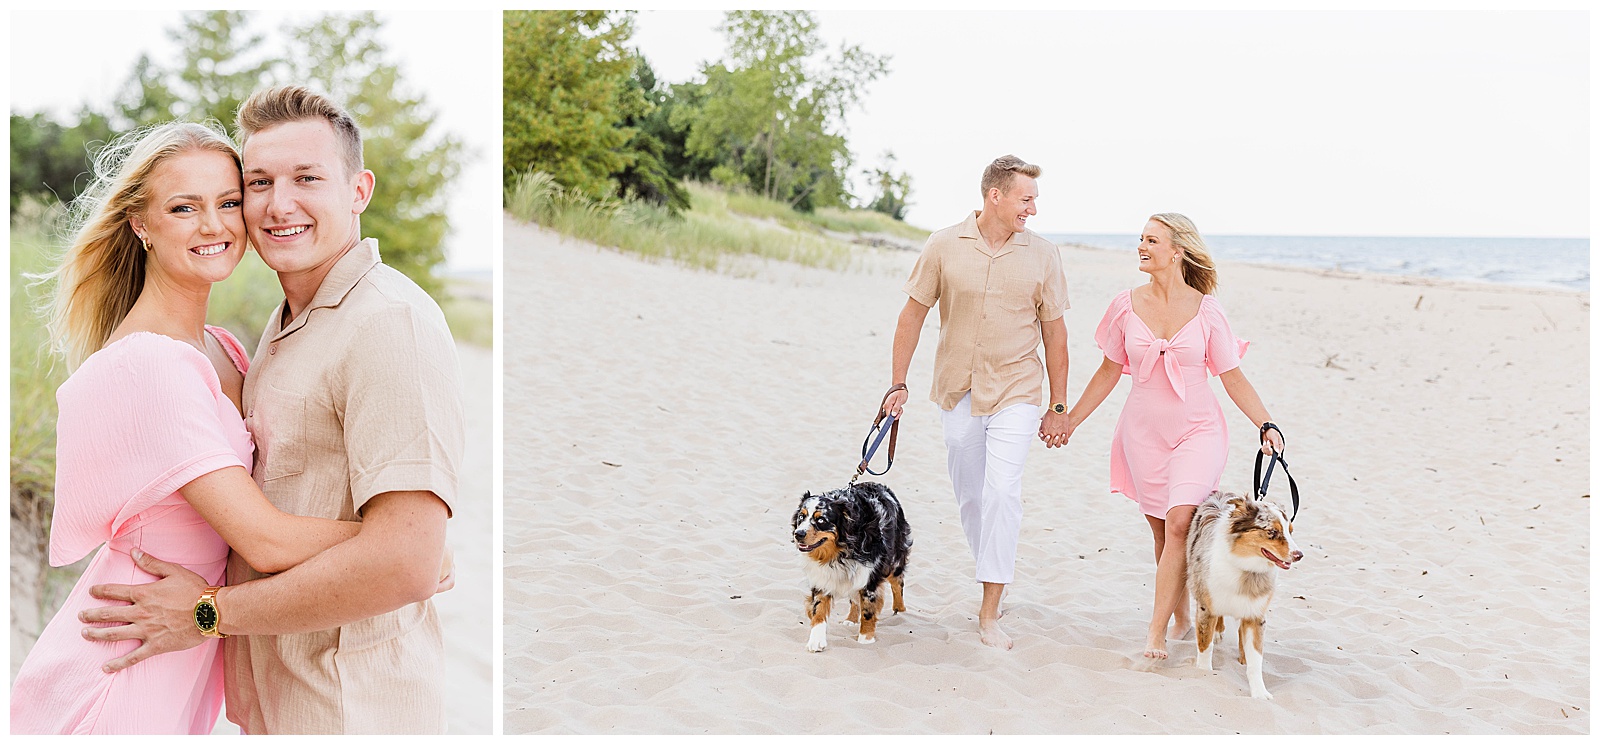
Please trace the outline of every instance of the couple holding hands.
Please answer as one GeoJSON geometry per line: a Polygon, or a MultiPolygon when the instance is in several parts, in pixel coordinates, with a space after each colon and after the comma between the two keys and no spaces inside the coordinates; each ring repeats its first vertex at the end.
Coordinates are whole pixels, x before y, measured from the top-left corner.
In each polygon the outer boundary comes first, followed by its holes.
{"type": "Polygon", "coordinates": [[[419,286],[381,262],[376,239],[362,239],[360,218],[373,196],[377,177],[363,165],[360,129],[344,107],[301,86],[257,91],[237,111],[239,147],[218,128],[177,121],[128,134],[100,151],[90,187],[73,204],[74,227],[60,265],[44,278],[50,282],[49,336],[72,374],[58,391],[56,490],[49,559],[60,567],[100,548],[23,663],[12,688],[11,725],[13,733],[209,733],[222,705],[245,733],[440,733],[445,726],[443,634],[431,596],[454,585],[444,530],[455,500],[465,434],[455,347],[440,308],[419,286]],[[210,287],[231,275],[249,245],[277,275],[285,298],[268,319],[253,361],[229,331],[205,324],[210,287]]]}
{"type": "MultiPolygon", "coordinates": [[[[1009,650],[1013,643],[999,625],[1001,596],[1013,578],[1021,516],[1021,481],[1029,446],[1035,435],[1050,447],[1062,446],[1127,373],[1134,381],[1112,438],[1110,488],[1137,502],[1153,535],[1157,569],[1155,599],[1144,657],[1165,659],[1167,638],[1183,639],[1192,628],[1186,585],[1185,541],[1195,508],[1219,485],[1229,442],[1222,410],[1206,379],[1218,375],[1231,399],[1258,428],[1271,418],[1239,364],[1248,343],[1235,337],[1216,298],[1216,267],[1193,223],[1180,213],[1152,215],[1142,231],[1138,251],[1139,270],[1151,275],[1148,283],[1116,295],[1096,329],[1095,340],[1105,357],[1071,410],[1066,405],[1068,354],[1064,313],[1069,304],[1058,248],[1024,226],[1035,212],[1041,168],[1008,155],[991,162],[982,176],[983,207],[961,223],[931,234],[903,289],[909,297],[894,334],[891,384],[902,385],[885,399],[884,410],[898,417],[909,395],[903,387],[928,311],[939,306],[940,330],[930,397],[941,408],[948,467],[963,528],[983,591],[979,617],[980,640],[987,645],[1009,650]],[[1047,371],[1049,406],[1040,405],[1047,371]],[[1035,349],[1044,346],[1043,369],[1035,349]]],[[[1263,429],[1262,449],[1283,452],[1283,437],[1274,429],[1263,429]]]]}

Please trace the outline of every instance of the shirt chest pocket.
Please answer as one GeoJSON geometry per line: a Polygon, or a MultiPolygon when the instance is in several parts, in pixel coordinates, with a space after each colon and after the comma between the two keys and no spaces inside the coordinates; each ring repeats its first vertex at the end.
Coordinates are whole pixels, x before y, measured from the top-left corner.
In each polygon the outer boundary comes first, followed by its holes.
{"type": "Polygon", "coordinates": [[[1000,303],[1005,310],[1033,314],[1037,311],[1039,283],[1035,278],[1023,276],[1006,278],[1002,285],[1003,290],[1000,303]]]}
{"type": "Polygon", "coordinates": [[[247,422],[255,442],[257,455],[255,472],[265,481],[296,475],[304,472],[307,455],[306,428],[309,401],[304,397],[268,386],[262,391],[264,395],[251,412],[247,422]]]}

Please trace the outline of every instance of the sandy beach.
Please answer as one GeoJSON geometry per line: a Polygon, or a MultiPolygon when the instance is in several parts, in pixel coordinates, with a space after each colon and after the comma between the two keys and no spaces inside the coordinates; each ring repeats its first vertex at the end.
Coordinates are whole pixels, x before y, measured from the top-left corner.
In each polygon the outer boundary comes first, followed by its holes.
{"type": "MultiPolygon", "coordinates": [[[[1211,673],[1194,668],[1194,641],[1172,643],[1173,659],[1153,670],[1139,669],[1155,574],[1149,531],[1131,500],[1107,491],[1109,438],[1129,385],[1124,381],[1064,450],[1034,446],[1026,469],[1021,547],[1004,623],[1017,645],[1007,653],[981,646],[975,633],[978,590],[948,484],[938,410],[926,399],[938,330],[932,313],[914,361],[896,466],[883,478],[905,505],[915,541],[906,583],[907,612],[883,621],[875,646],[858,645],[836,611],[826,653],[805,651],[804,584],[787,525],[800,493],[844,486],[888,377],[891,336],[914,252],[868,250],[852,270],[836,272],[769,263],[731,276],[642,261],[506,218],[505,517],[504,715],[506,733],[794,733],[1581,734],[1590,732],[1589,295],[1221,264],[1219,297],[1238,335],[1253,342],[1243,366],[1284,431],[1303,502],[1295,534],[1307,556],[1279,582],[1267,629],[1265,681],[1275,700],[1250,699],[1231,624],[1211,673]]],[[[1144,281],[1131,254],[1065,247],[1072,400],[1100,362],[1092,332],[1114,293],[1144,281]]],[[[1212,380],[1227,413],[1232,445],[1223,488],[1249,491],[1255,430],[1212,380]]]]}
{"type": "MultiPolygon", "coordinates": [[[[493,517],[492,480],[492,355],[489,349],[458,343],[466,421],[466,449],[461,476],[461,505],[448,525],[447,540],[454,552],[457,571],[456,587],[434,598],[445,631],[447,664],[446,675],[448,731],[453,734],[490,734],[493,730],[493,697],[492,606],[494,575],[492,544],[493,517]]],[[[12,597],[11,660],[10,674],[13,678],[47,617],[37,620],[30,611],[37,602],[32,598],[12,597]]],[[[237,734],[239,729],[222,715],[213,734],[237,734]]],[[[12,572],[23,571],[22,562],[13,554],[12,572]]]]}

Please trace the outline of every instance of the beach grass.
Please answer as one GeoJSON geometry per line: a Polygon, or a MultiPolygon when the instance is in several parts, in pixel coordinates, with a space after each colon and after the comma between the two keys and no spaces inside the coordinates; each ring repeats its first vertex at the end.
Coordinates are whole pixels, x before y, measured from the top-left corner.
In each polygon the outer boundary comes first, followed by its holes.
{"type": "MultiPolygon", "coordinates": [[[[749,216],[769,218],[791,229],[857,234],[886,234],[894,237],[919,243],[928,237],[929,232],[879,212],[868,210],[849,210],[827,207],[807,213],[795,210],[785,204],[747,192],[724,192],[727,208],[731,211],[749,216]]],[[[721,191],[715,187],[701,184],[689,184],[691,191],[700,190],[721,191]]]]}
{"type": "Polygon", "coordinates": [[[447,278],[445,282],[445,299],[441,306],[454,338],[456,342],[490,348],[493,344],[493,314],[492,285],[482,282],[447,278]]]}
{"type": "MultiPolygon", "coordinates": [[[[54,226],[58,224],[62,213],[58,206],[25,199],[14,213],[10,231],[11,288],[10,317],[11,556],[13,585],[15,597],[36,599],[38,606],[12,616],[34,617],[42,624],[64,598],[64,593],[46,592],[79,571],[49,569],[47,564],[49,527],[53,503],[56,407],[54,392],[66,376],[65,364],[51,359],[42,320],[35,311],[40,289],[24,275],[48,269],[54,226]]],[[[28,629],[30,636],[38,633],[38,629],[28,629]]]]}
{"type": "Polygon", "coordinates": [[[780,203],[743,193],[692,182],[686,184],[692,207],[677,217],[662,208],[632,200],[591,200],[565,192],[548,174],[533,172],[520,176],[505,192],[505,208],[516,218],[542,225],[559,232],[654,259],[664,259],[702,269],[734,272],[744,259],[768,259],[837,270],[852,267],[857,249],[848,238],[827,233],[888,233],[921,241],[927,234],[893,220],[888,216],[860,211],[821,210],[811,215],[801,214],[780,203]]]}

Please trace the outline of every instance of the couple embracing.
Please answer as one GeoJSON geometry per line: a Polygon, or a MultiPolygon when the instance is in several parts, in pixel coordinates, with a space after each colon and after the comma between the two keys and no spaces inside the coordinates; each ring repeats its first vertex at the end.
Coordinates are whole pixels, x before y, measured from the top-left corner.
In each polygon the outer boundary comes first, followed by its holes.
{"type": "MultiPolygon", "coordinates": [[[[930,399],[940,406],[950,479],[982,592],[979,619],[980,641],[1007,650],[1013,643],[999,625],[1001,594],[1013,580],[1022,509],[1021,480],[1030,443],[1035,436],[1051,448],[1062,446],[1127,373],[1134,381],[1111,442],[1110,488],[1136,501],[1153,535],[1157,569],[1154,605],[1144,657],[1165,659],[1167,638],[1183,638],[1192,627],[1185,581],[1185,543],[1194,510],[1219,484],[1226,458],[1227,434],[1222,410],[1207,382],[1207,373],[1218,376],[1235,405],[1260,428],[1271,417],[1238,365],[1248,343],[1235,338],[1215,297],[1216,269],[1193,222],[1175,212],[1153,215],[1142,230],[1137,267],[1151,276],[1149,282],[1114,297],[1095,333],[1104,359],[1070,411],[1066,404],[1068,353],[1064,313],[1068,306],[1066,282],[1057,247],[1026,227],[1027,218],[1037,213],[1039,167],[1008,155],[991,162],[980,179],[983,205],[963,222],[930,235],[903,289],[908,296],[894,334],[891,383],[901,388],[887,397],[883,408],[898,417],[909,395],[903,388],[928,310],[939,306],[940,329],[930,399]],[[1040,401],[1048,371],[1049,406],[1040,401]],[[1042,369],[1036,350],[1045,348],[1042,369]]],[[[1284,442],[1276,429],[1263,429],[1262,449],[1282,451],[1284,442]]]]}
{"type": "Polygon", "coordinates": [[[436,733],[444,730],[442,630],[430,596],[453,585],[444,529],[454,502],[465,435],[454,345],[440,309],[418,286],[381,262],[376,241],[361,238],[360,217],[375,192],[376,176],[363,166],[360,130],[342,106],[306,88],[289,86],[259,91],[238,110],[238,149],[227,136],[205,125],[175,122],[126,135],[99,154],[92,186],[74,203],[75,228],[61,264],[51,274],[50,338],[73,373],[59,390],[56,498],[49,561],[59,567],[99,550],[24,662],[12,687],[11,722],[15,733],[208,733],[225,699],[228,717],[248,733],[436,733]],[[227,330],[205,324],[210,286],[230,276],[249,244],[277,274],[285,298],[267,321],[253,360],[227,330]]]}

